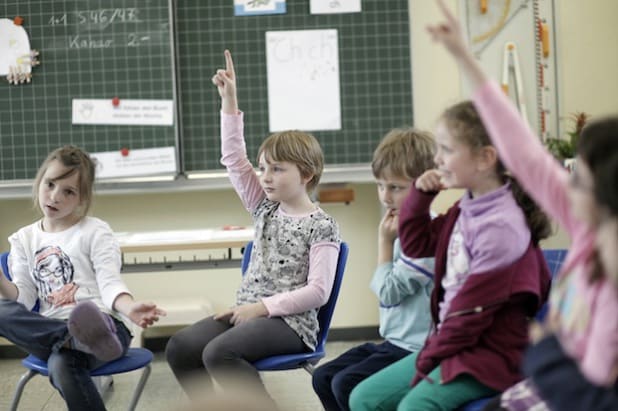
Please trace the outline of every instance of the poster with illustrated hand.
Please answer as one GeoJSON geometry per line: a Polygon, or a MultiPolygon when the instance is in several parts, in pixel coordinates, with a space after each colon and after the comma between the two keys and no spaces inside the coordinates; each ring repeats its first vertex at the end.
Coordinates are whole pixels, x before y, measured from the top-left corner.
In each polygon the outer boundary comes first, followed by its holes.
{"type": "Polygon", "coordinates": [[[0,76],[5,76],[10,83],[15,84],[29,83],[31,80],[32,67],[38,64],[37,58],[38,52],[31,50],[29,38],[27,32],[22,26],[17,24],[12,20],[5,18],[0,18],[0,76]]]}

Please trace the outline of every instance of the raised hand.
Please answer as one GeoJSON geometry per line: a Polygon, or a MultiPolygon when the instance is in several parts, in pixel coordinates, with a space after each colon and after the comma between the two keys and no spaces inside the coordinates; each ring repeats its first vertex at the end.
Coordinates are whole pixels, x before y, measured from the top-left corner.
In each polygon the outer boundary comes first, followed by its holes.
{"type": "Polygon", "coordinates": [[[425,171],[419,178],[415,179],[415,187],[419,190],[425,192],[437,192],[443,189],[444,187],[441,181],[441,173],[435,169],[425,171]]]}
{"type": "Polygon", "coordinates": [[[436,0],[441,11],[445,19],[445,21],[432,25],[427,26],[427,30],[431,36],[432,40],[441,43],[459,63],[461,68],[470,81],[473,88],[477,88],[485,82],[486,76],[484,72],[468,47],[465,37],[460,24],[457,19],[445,4],[444,0],[436,0]]]}
{"type": "Polygon", "coordinates": [[[217,70],[212,78],[212,82],[216,86],[222,101],[222,111],[227,114],[236,114],[238,111],[238,106],[236,90],[236,76],[233,62],[231,54],[228,49],[224,52],[226,64],[226,68],[217,70]]]}
{"type": "Polygon", "coordinates": [[[427,26],[427,30],[431,36],[432,40],[442,43],[456,58],[465,55],[468,51],[468,46],[459,22],[457,19],[445,4],[444,0],[437,0],[438,5],[446,21],[427,26]]]}

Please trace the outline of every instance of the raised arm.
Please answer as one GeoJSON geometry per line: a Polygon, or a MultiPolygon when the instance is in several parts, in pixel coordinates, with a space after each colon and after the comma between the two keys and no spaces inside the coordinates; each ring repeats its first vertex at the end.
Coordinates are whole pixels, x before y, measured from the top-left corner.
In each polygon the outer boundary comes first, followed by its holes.
{"type": "Polygon", "coordinates": [[[528,193],[551,217],[556,219],[571,235],[582,226],[573,219],[566,189],[568,174],[543,146],[540,140],[530,129],[528,125],[510,100],[486,74],[468,47],[459,22],[442,0],[437,0],[445,21],[427,27],[433,40],[443,45],[456,60],[463,73],[470,83],[474,92],[473,101],[493,142],[499,153],[501,160],[528,193]]]}
{"type": "Polygon", "coordinates": [[[213,84],[217,87],[221,100],[221,147],[222,153],[221,162],[227,169],[231,181],[245,207],[251,211],[261,202],[265,195],[253,167],[247,157],[246,146],[243,133],[243,115],[238,108],[236,75],[230,50],[225,50],[226,69],[218,69],[212,79],[213,84]]]}
{"type": "Polygon", "coordinates": [[[442,188],[440,181],[440,173],[436,170],[428,170],[416,180],[404,202],[400,210],[399,221],[399,238],[403,254],[412,258],[433,257],[436,249],[436,245],[441,228],[444,223],[444,216],[439,216],[433,219],[431,217],[430,210],[430,206],[434,198],[442,188]]]}

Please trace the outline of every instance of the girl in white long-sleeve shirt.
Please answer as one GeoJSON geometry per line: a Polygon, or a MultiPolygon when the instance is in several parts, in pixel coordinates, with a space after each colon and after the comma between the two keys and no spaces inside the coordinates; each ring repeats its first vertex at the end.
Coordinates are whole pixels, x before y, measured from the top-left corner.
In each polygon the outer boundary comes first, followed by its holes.
{"type": "Polygon", "coordinates": [[[0,273],[0,334],[29,353],[47,362],[51,382],[61,394],[70,410],[105,410],[104,404],[90,376],[90,370],[121,356],[129,345],[131,336],[120,314],[143,327],[150,325],[165,313],[153,304],[135,301],[120,276],[121,260],[120,249],[108,224],[97,218],[86,216],[90,206],[95,175],[95,165],[89,155],[77,147],[65,146],[52,152],[40,167],[34,183],[34,200],[44,217],[10,236],[9,269],[13,282],[0,273]],[[31,311],[38,303],[38,312],[31,311]]]}

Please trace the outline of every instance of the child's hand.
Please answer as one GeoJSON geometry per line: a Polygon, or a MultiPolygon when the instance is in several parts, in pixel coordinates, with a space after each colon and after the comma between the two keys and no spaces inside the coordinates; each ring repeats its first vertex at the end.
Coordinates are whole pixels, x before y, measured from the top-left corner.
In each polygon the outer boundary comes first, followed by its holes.
{"type": "Polygon", "coordinates": [[[243,322],[256,318],[266,316],[268,315],[268,311],[262,302],[249,304],[234,307],[229,310],[218,314],[213,317],[216,320],[227,321],[231,324],[238,325],[243,322]]]}
{"type": "Polygon", "coordinates": [[[379,235],[381,240],[385,241],[386,244],[392,244],[397,236],[398,234],[398,216],[390,209],[388,209],[382,218],[379,227],[379,235]]]}
{"type": "Polygon", "coordinates": [[[165,316],[166,312],[158,307],[152,303],[144,303],[135,301],[130,307],[127,316],[136,324],[143,328],[146,328],[154,323],[159,320],[159,316],[165,316]]]}
{"type": "Polygon", "coordinates": [[[222,100],[222,111],[227,114],[236,114],[238,111],[238,107],[236,89],[236,76],[233,62],[231,54],[228,49],[223,53],[225,54],[226,66],[225,70],[221,69],[218,69],[212,79],[213,84],[216,85],[220,96],[222,100]]]}
{"type": "Polygon", "coordinates": [[[428,26],[427,30],[431,36],[432,40],[443,44],[445,47],[459,63],[461,68],[470,81],[473,90],[479,88],[486,80],[487,76],[469,49],[464,35],[458,20],[448,8],[443,0],[437,0],[438,5],[446,21],[438,24],[428,26]]]}
{"type": "Polygon", "coordinates": [[[467,44],[459,22],[446,5],[443,0],[437,0],[438,5],[446,21],[433,25],[427,26],[427,30],[431,36],[432,40],[443,44],[455,58],[461,57],[469,53],[467,44]]]}
{"type": "Polygon", "coordinates": [[[425,171],[419,178],[415,179],[415,187],[419,190],[425,192],[437,192],[445,188],[441,182],[441,175],[439,171],[435,169],[425,171]]]}
{"type": "Polygon", "coordinates": [[[56,307],[75,303],[75,295],[77,291],[78,287],[75,283],[71,282],[73,283],[65,284],[62,288],[51,293],[50,294],[47,299],[49,303],[56,307]]]}

